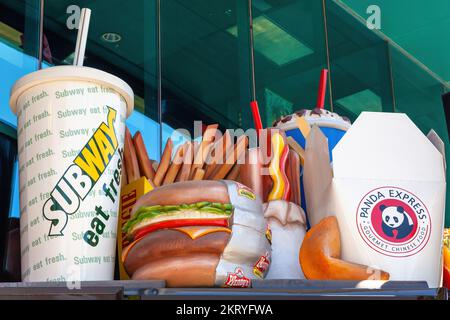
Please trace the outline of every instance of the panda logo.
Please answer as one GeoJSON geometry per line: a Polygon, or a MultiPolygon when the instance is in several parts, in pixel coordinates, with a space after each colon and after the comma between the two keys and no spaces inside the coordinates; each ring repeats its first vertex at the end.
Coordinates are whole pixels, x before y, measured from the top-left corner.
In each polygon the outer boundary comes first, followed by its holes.
{"type": "Polygon", "coordinates": [[[361,199],[356,210],[356,220],[357,230],[363,241],[373,250],[379,253],[387,256],[396,258],[413,256],[426,247],[430,239],[432,223],[430,214],[425,204],[418,196],[407,190],[393,186],[382,186],[366,193],[361,199]]]}
{"type": "Polygon", "coordinates": [[[407,214],[402,206],[389,206],[381,205],[380,209],[382,213],[382,229],[385,234],[389,237],[393,237],[396,239],[402,239],[410,235],[411,231],[413,230],[414,224],[410,216],[407,214]]]}

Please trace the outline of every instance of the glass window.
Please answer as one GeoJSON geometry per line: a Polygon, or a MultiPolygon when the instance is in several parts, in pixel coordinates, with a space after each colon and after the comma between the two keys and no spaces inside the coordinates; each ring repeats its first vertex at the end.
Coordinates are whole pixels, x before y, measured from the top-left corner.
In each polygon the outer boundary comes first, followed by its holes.
{"type": "Polygon", "coordinates": [[[349,12],[334,1],[327,0],[326,5],[327,11],[327,26],[331,72],[331,81],[333,100],[333,107],[335,112],[348,116],[353,122],[362,111],[393,111],[392,87],[387,42],[369,29],[349,12]]]}
{"type": "Polygon", "coordinates": [[[248,127],[253,124],[249,110],[250,94],[250,83],[249,60],[250,56],[248,6],[247,1],[233,0],[198,1],[186,0],[163,0],[161,4],[162,93],[163,104],[162,117],[164,122],[174,128],[183,128],[189,130],[193,136],[193,120],[200,120],[205,124],[218,123],[224,128],[248,127]]]}
{"type": "Polygon", "coordinates": [[[126,122],[133,135],[138,129],[142,133],[148,152],[153,159],[159,159],[159,130],[157,100],[157,62],[156,57],[157,49],[156,0],[147,1],[135,0],[126,2],[117,0],[101,0],[92,2],[65,0],[45,0],[44,34],[48,42],[48,54],[47,61],[55,65],[73,64],[75,46],[81,9],[85,7],[92,10],[90,22],[88,40],[84,63],[85,66],[97,68],[117,76],[129,84],[133,89],[135,96],[135,110],[126,122]]]}
{"type": "Polygon", "coordinates": [[[4,263],[5,236],[10,224],[7,218],[18,218],[20,213],[19,206],[19,197],[16,132],[17,120],[9,106],[9,96],[11,88],[16,81],[24,75],[38,69],[39,17],[39,1],[31,0],[20,0],[14,1],[0,0],[0,68],[2,80],[0,94],[0,192],[2,199],[0,206],[0,250],[0,263],[4,263]]]}
{"type": "Polygon", "coordinates": [[[362,111],[393,111],[392,89],[387,42],[368,28],[348,11],[334,1],[326,1],[327,25],[331,72],[331,82],[333,98],[333,108],[335,112],[345,115],[354,121],[362,111]]]}
{"type": "Polygon", "coordinates": [[[443,40],[443,35],[450,33],[450,1],[446,0],[435,0],[431,1],[417,0],[341,0],[354,10],[354,11],[365,19],[372,15],[367,13],[367,9],[372,5],[377,5],[380,9],[380,13],[381,31],[427,67],[444,79],[448,81],[450,77],[450,42],[443,40]]]}
{"type": "MultiPolygon", "coordinates": [[[[269,126],[280,116],[290,114],[300,109],[315,107],[321,69],[327,68],[323,9],[322,2],[315,0],[289,1],[252,1],[255,73],[256,81],[256,96],[260,108],[262,121],[264,126],[269,126]]],[[[329,108],[329,95],[325,103],[329,108]]]]}
{"type": "MultiPolygon", "coordinates": [[[[412,60],[407,57],[396,47],[391,45],[390,52],[392,63],[393,79],[395,98],[395,111],[398,112],[406,113],[422,131],[426,135],[431,129],[435,130],[444,142],[446,147],[446,159],[450,158],[449,141],[446,119],[442,103],[441,96],[444,92],[444,85],[412,60]]],[[[450,198],[450,189],[447,187],[447,202],[450,198]]],[[[450,215],[447,213],[447,226],[450,222],[450,215]]],[[[447,182],[450,176],[448,169],[447,171],[447,182]]]]}
{"type": "Polygon", "coordinates": [[[8,125],[6,126],[0,126],[2,131],[7,130],[9,134],[15,136],[15,130],[10,130],[8,126],[15,128],[17,124],[16,118],[9,107],[9,93],[12,86],[20,77],[38,69],[38,64],[39,22],[38,20],[40,7],[39,6],[40,1],[22,0],[12,1],[4,0],[0,0],[0,69],[2,73],[2,90],[0,90],[0,121],[8,125]]]}
{"type": "MultiPolygon", "coordinates": [[[[9,94],[12,86],[19,78],[28,73],[37,70],[38,66],[39,21],[40,3],[34,0],[24,0],[12,1],[0,0],[0,69],[2,73],[2,90],[0,90],[0,134],[1,154],[0,159],[2,171],[1,181],[11,181],[12,184],[2,183],[2,193],[5,197],[0,211],[6,213],[13,217],[19,217],[18,170],[16,162],[17,153],[16,140],[16,132],[17,120],[9,106],[9,94]]],[[[7,227],[4,214],[0,214],[0,226],[7,227]]]]}

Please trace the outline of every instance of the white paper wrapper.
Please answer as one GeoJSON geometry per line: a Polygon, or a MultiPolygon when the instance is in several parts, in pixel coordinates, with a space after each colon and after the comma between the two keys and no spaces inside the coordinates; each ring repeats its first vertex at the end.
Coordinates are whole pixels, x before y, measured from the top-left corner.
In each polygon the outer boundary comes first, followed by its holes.
{"type": "Polygon", "coordinates": [[[333,150],[333,169],[328,164],[328,148],[326,139],[317,127],[313,127],[307,141],[304,181],[308,213],[311,224],[315,225],[326,216],[335,215],[338,219],[341,241],[342,259],[352,262],[366,265],[370,268],[381,269],[390,273],[390,280],[401,281],[427,281],[429,286],[435,288],[440,286],[442,272],[441,256],[446,184],[443,148],[435,148],[443,145],[438,137],[433,133],[427,138],[405,114],[375,113],[363,112],[343,138],[333,150]]]}
{"type": "Polygon", "coordinates": [[[270,262],[270,244],[266,236],[267,225],[263,215],[263,209],[261,200],[248,188],[235,182],[228,181],[224,181],[227,186],[231,204],[234,206],[233,222],[231,238],[223,253],[216,270],[216,285],[223,287],[249,287],[251,284],[251,280],[263,278],[268,270],[270,262]]]}

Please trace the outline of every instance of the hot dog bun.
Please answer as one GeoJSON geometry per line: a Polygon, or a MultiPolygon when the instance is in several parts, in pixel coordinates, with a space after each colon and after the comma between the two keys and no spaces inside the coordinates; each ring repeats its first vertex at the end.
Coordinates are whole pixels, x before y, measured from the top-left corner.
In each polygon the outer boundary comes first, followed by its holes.
{"type": "Polygon", "coordinates": [[[136,203],[132,211],[132,217],[136,210],[143,206],[160,205],[169,205],[188,204],[205,201],[223,203],[229,203],[230,201],[226,186],[219,181],[205,180],[203,181],[186,181],[182,183],[176,183],[159,187],[153,190],[140,198],[136,203]]]}
{"type": "Polygon", "coordinates": [[[215,271],[219,261],[219,256],[214,255],[202,254],[200,255],[196,255],[180,257],[169,257],[161,261],[149,263],[136,271],[131,278],[134,280],[156,280],[165,279],[167,287],[210,287],[214,286],[215,280],[215,271]]]}
{"type": "Polygon", "coordinates": [[[194,228],[198,230],[188,230],[193,227],[185,227],[178,229],[167,229],[154,232],[145,237],[140,239],[133,243],[125,258],[125,267],[128,273],[133,275],[131,279],[141,280],[148,279],[165,279],[168,286],[214,286],[215,271],[222,253],[230,238],[230,233],[223,228],[194,228]],[[197,233],[199,237],[190,238],[197,233]]]}

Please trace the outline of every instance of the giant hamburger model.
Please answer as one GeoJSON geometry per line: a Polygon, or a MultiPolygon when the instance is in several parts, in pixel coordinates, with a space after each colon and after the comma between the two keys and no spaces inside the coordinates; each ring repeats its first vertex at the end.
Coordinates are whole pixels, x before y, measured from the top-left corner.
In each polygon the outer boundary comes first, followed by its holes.
{"type": "Polygon", "coordinates": [[[139,199],[133,209],[131,218],[123,228],[132,242],[124,251],[122,257],[125,268],[132,279],[143,280],[151,280],[156,279],[165,280],[168,287],[209,287],[213,286],[230,287],[249,287],[252,279],[264,278],[270,264],[270,243],[266,236],[267,227],[262,212],[262,201],[248,188],[235,182],[224,180],[220,181],[188,181],[165,185],[157,188],[139,199]]]}

